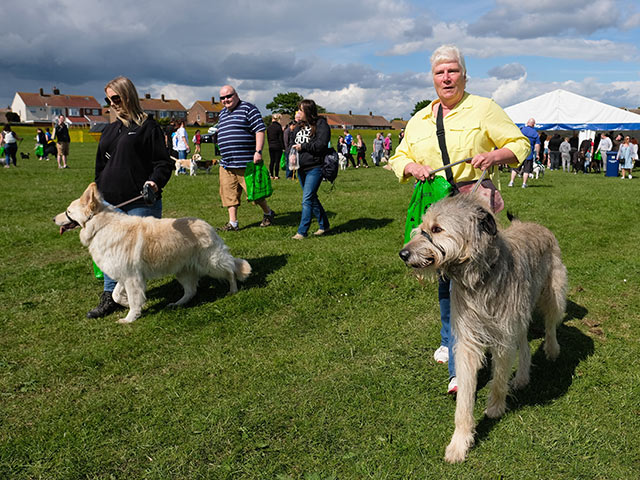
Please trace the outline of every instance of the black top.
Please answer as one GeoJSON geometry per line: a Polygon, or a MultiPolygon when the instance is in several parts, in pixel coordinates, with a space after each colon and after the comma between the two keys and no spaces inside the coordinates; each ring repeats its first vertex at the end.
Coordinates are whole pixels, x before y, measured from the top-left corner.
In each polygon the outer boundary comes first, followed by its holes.
{"type": "Polygon", "coordinates": [[[57,142],[70,142],[70,138],[67,125],[64,123],[60,124],[56,124],[54,131],[54,138],[55,136],[57,142]]]}
{"type": "Polygon", "coordinates": [[[300,144],[301,148],[299,152],[299,162],[300,170],[306,171],[323,165],[325,157],[329,149],[328,145],[331,138],[331,132],[325,117],[319,117],[317,121],[315,134],[311,136],[311,126],[297,125],[294,131],[295,135],[295,144],[300,144]]]}
{"type": "Polygon", "coordinates": [[[141,126],[135,124],[125,127],[120,120],[108,125],[102,133],[96,156],[95,179],[99,190],[106,201],[114,205],[124,202],[139,195],[145,182],[149,180],[153,181],[159,188],[157,196],[160,197],[162,188],[168,183],[174,168],[174,163],[170,158],[165,146],[163,131],[152,118],[148,118],[141,126]]]}
{"type": "Polygon", "coordinates": [[[268,142],[269,149],[284,149],[284,142],[282,126],[278,121],[274,121],[267,127],[266,131],[268,142]]]}

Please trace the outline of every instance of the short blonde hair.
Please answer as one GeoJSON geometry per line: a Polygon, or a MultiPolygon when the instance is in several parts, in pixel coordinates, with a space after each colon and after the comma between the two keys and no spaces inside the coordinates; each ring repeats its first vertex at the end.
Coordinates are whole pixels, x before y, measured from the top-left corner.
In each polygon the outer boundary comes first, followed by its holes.
{"type": "Polygon", "coordinates": [[[431,72],[433,73],[434,68],[441,63],[456,62],[460,65],[463,76],[466,77],[466,66],[464,57],[456,45],[442,45],[435,50],[430,58],[431,68],[431,72]]]}
{"type": "Polygon", "coordinates": [[[272,115],[272,121],[277,121],[279,122],[282,117],[280,113],[276,113],[272,115]]]}
{"type": "Polygon", "coordinates": [[[120,96],[124,110],[128,113],[128,118],[124,118],[118,115],[118,118],[128,127],[131,120],[138,125],[141,125],[147,118],[147,114],[142,110],[137,91],[131,80],[124,76],[120,76],[111,80],[105,87],[105,93],[108,87],[113,90],[116,94],[120,96]]]}

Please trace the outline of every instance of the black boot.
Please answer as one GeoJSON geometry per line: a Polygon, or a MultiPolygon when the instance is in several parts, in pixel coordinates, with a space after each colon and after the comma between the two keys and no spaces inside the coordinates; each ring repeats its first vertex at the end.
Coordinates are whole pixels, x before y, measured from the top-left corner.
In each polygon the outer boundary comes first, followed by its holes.
{"type": "Polygon", "coordinates": [[[122,307],[113,300],[112,296],[112,292],[103,291],[100,301],[97,307],[89,311],[85,316],[90,319],[103,317],[108,315],[118,310],[122,307]]]}

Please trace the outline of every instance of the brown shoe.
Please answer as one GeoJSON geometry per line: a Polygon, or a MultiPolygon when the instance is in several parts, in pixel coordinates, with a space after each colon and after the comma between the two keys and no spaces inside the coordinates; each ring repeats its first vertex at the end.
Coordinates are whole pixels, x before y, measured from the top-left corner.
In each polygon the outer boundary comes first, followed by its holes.
{"type": "Polygon", "coordinates": [[[233,226],[229,221],[228,223],[221,227],[219,227],[219,230],[222,231],[238,231],[239,229],[239,227],[237,226],[233,226]]]}
{"type": "Polygon", "coordinates": [[[260,223],[260,227],[264,227],[271,226],[273,222],[274,218],[276,214],[272,209],[269,214],[265,214],[264,213],[262,222],[260,223]]]}

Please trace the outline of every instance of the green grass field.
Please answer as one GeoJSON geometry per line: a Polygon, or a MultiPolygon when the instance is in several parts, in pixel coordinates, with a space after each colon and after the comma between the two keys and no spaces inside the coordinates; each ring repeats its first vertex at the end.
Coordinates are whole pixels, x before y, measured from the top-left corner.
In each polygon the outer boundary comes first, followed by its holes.
{"type": "MultiPolygon", "coordinates": [[[[243,203],[239,212],[241,231],[221,234],[234,255],[249,260],[254,272],[236,296],[226,297],[226,285],[204,278],[196,297],[186,308],[165,309],[182,294],[178,283],[170,277],[150,282],[144,315],[132,325],[116,325],[117,314],[98,320],[86,320],[85,313],[97,304],[102,284],[92,277],[90,256],[73,231],[60,237],[52,219],[92,181],[96,145],[71,144],[70,169],[58,170],[54,161],[19,160],[19,168],[0,169],[0,323],[0,478],[17,479],[338,479],[628,479],[640,476],[640,358],[639,229],[640,181],[550,172],[527,189],[503,188],[507,208],[523,219],[542,223],[557,235],[570,278],[567,316],[557,335],[563,352],[554,364],[546,361],[541,350],[542,330],[535,322],[529,335],[534,362],[531,385],[510,398],[507,415],[497,421],[483,418],[488,371],[481,372],[475,416],[478,423],[476,444],[465,463],[452,466],[442,460],[453,429],[455,401],[446,395],[447,367],[435,364],[431,355],[440,342],[436,285],[418,283],[398,257],[411,185],[399,184],[391,172],[378,168],[340,171],[334,190],[323,184],[320,195],[333,227],[330,236],[291,241],[299,220],[301,193],[298,184],[280,179],[269,202],[277,214],[275,227],[260,229],[261,210],[243,203]]],[[[165,216],[198,216],[219,227],[228,217],[219,202],[217,171],[209,175],[171,177],[163,198],[165,216]]],[[[33,152],[33,129],[27,129],[21,151],[33,152]]],[[[211,158],[213,146],[204,144],[204,158],[211,158]]],[[[369,152],[373,133],[365,133],[369,152]]],[[[507,225],[505,212],[498,218],[507,225]]]]}

